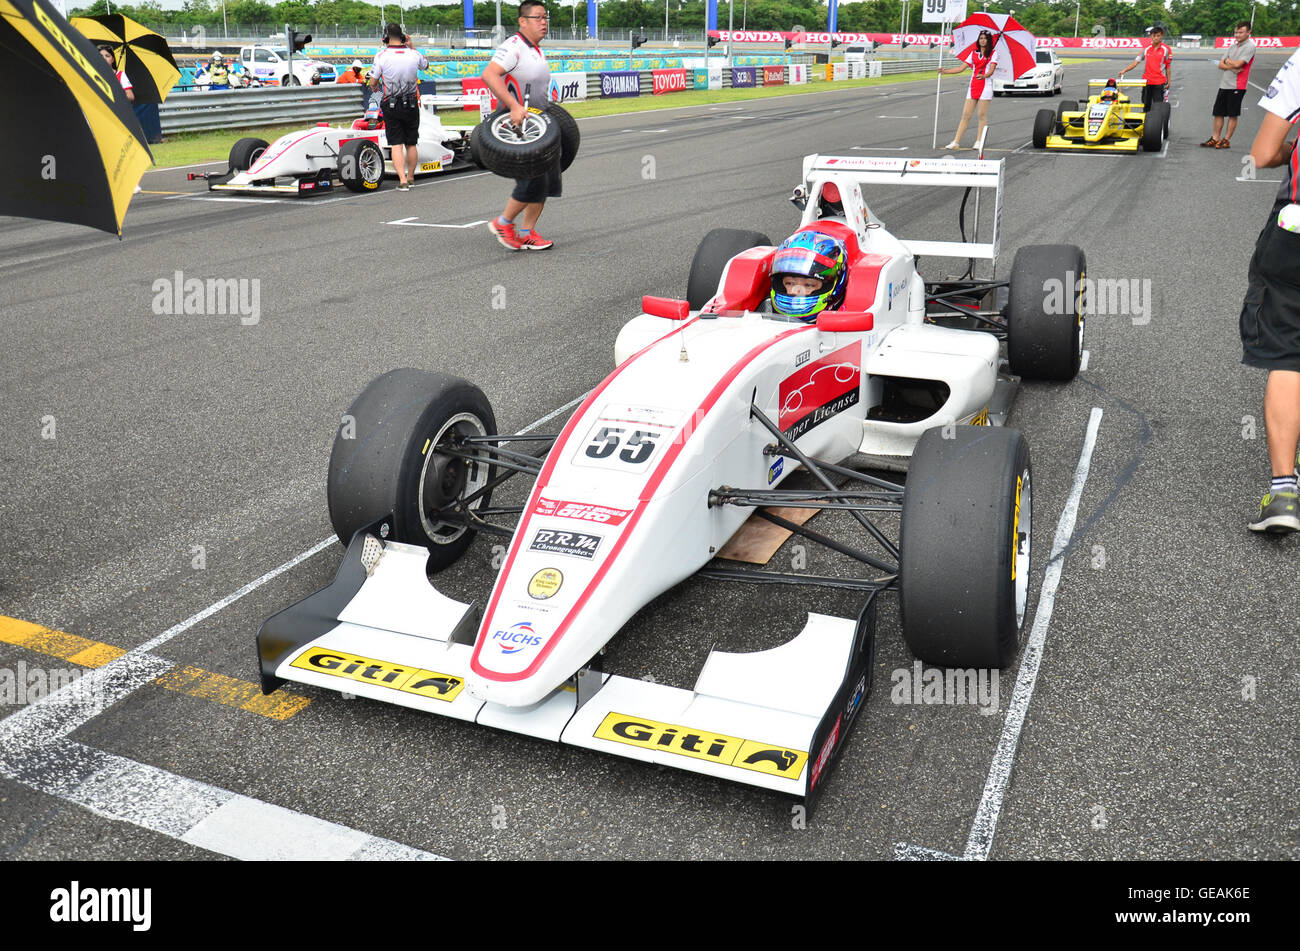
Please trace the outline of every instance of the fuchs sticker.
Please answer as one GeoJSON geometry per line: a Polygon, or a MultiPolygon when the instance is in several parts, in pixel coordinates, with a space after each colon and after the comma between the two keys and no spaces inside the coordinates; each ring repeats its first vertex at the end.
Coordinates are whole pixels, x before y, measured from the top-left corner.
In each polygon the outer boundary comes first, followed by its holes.
{"type": "Polygon", "coordinates": [[[539,600],[549,599],[559,591],[563,583],[563,575],[558,569],[550,568],[543,568],[534,573],[528,584],[527,591],[530,597],[539,600]]]}
{"type": "Polygon", "coordinates": [[[521,653],[542,643],[542,638],[536,634],[531,622],[524,621],[513,624],[506,628],[494,630],[489,638],[489,642],[497,647],[501,655],[510,656],[521,653]]]}
{"type": "Polygon", "coordinates": [[[538,529],[528,549],[553,554],[569,555],[588,559],[592,559],[599,549],[602,539],[600,535],[578,532],[569,532],[550,529],[538,529]]]}
{"type": "Polygon", "coordinates": [[[631,510],[627,510],[586,503],[540,498],[534,507],[533,512],[538,515],[581,520],[616,526],[621,524],[627,516],[631,514],[631,510]]]}
{"type": "Polygon", "coordinates": [[[825,767],[829,761],[838,743],[842,718],[838,716],[835,725],[824,743],[812,768],[809,783],[809,791],[811,792],[818,782],[825,767]]]}
{"type": "Polygon", "coordinates": [[[323,648],[310,648],[298,656],[290,665],[296,668],[397,690],[447,702],[454,701],[464,687],[463,679],[452,675],[323,648]]]}
{"type": "Polygon", "coordinates": [[[796,371],[782,381],[779,390],[779,425],[784,435],[795,441],[813,428],[858,403],[861,377],[861,341],[854,342],[796,371]]]}
{"type": "Polygon", "coordinates": [[[799,778],[807,761],[807,752],[625,714],[610,712],[593,734],[596,738],[659,752],[668,752],[692,758],[795,780],[799,778]]]}

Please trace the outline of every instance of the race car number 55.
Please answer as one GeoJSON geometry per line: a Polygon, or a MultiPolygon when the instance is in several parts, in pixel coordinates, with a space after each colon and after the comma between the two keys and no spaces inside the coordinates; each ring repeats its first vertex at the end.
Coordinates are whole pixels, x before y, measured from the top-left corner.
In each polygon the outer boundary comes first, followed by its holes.
{"type": "Polygon", "coordinates": [[[640,472],[648,468],[668,435],[667,431],[637,424],[614,424],[601,420],[594,425],[573,458],[573,465],[613,469],[628,472],[640,472]]]}

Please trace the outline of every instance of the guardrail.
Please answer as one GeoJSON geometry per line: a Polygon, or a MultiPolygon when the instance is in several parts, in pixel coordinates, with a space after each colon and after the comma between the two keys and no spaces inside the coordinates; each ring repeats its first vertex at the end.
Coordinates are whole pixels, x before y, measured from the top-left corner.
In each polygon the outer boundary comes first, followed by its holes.
{"type": "Polygon", "coordinates": [[[351,84],[343,86],[284,87],[175,93],[159,106],[163,134],[191,131],[204,131],[284,123],[296,121],[311,122],[359,115],[362,110],[361,85],[351,84]]]}

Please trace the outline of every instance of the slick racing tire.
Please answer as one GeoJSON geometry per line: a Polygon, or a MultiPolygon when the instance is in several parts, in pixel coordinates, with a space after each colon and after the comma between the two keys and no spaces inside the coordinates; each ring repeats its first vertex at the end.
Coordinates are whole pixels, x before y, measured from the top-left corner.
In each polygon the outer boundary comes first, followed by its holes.
{"type": "MultiPolygon", "coordinates": [[[[447,521],[440,517],[467,496],[484,488],[496,474],[493,466],[440,454],[438,448],[457,444],[463,437],[491,435],[497,430],[491,405],[481,390],[461,378],[404,367],[389,372],[372,381],[349,407],[334,441],[329,462],[327,492],[330,519],[336,535],[345,546],[358,530],[392,514],[393,539],[430,548],[429,571],[437,571],[452,564],[468,547],[476,532],[461,521],[447,521]]],[[[491,500],[488,490],[468,505],[471,510],[485,508],[491,500]]]]}
{"type": "Polygon", "coordinates": [[[561,146],[561,172],[566,171],[575,159],[579,149],[581,137],[579,128],[575,119],[562,107],[556,103],[550,103],[547,107],[547,112],[559,130],[561,146]]]}
{"type": "Polygon", "coordinates": [[[1020,248],[1013,259],[1006,310],[1008,363],[1012,372],[1029,379],[1066,381],[1075,378],[1081,362],[1086,304],[1082,281],[1086,276],[1086,257],[1081,249],[1072,245],[1037,245],[1020,248]]]}
{"type": "Polygon", "coordinates": [[[1058,123],[1056,115],[1052,110],[1042,109],[1037,112],[1034,123],[1032,139],[1034,147],[1038,149],[1046,148],[1048,138],[1055,130],[1058,123]]]}
{"type": "Polygon", "coordinates": [[[913,655],[924,663],[957,668],[1003,668],[1014,662],[1028,598],[1031,525],[1031,469],[1028,445],[1019,431],[1007,428],[958,426],[945,437],[943,428],[929,429],[920,439],[911,458],[904,496],[901,522],[899,595],[903,636],[913,655]]]}
{"type": "Polygon", "coordinates": [[[1166,120],[1162,110],[1167,107],[1162,103],[1154,103],[1150,111],[1145,115],[1143,125],[1140,142],[1142,149],[1149,152],[1161,151],[1164,139],[1164,124],[1166,120]]]}
{"type": "Polygon", "coordinates": [[[232,146],[229,156],[229,166],[231,171],[247,171],[268,147],[267,141],[257,138],[241,138],[232,146]]]}
{"type": "Polygon", "coordinates": [[[552,167],[562,147],[560,130],[557,123],[547,116],[546,111],[530,108],[520,129],[516,130],[511,123],[509,110],[503,107],[495,111],[476,128],[477,146],[480,158],[487,169],[502,177],[518,179],[533,179],[546,174],[552,167]]]}
{"type": "Polygon", "coordinates": [[[687,300],[691,310],[700,310],[717,294],[722,276],[728,263],[736,254],[754,247],[772,245],[770,239],[762,233],[723,228],[719,228],[709,232],[700,243],[691,263],[687,286],[687,300]]]}
{"type": "Polygon", "coordinates": [[[1160,111],[1160,124],[1162,131],[1162,137],[1167,140],[1169,133],[1169,121],[1171,112],[1171,108],[1169,104],[1165,102],[1155,103],[1153,109],[1157,107],[1160,111]]]}
{"type": "Polygon", "coordinates": [[[355,139],[345,143],[339,151],[338,168],[339,177],[346,188],[354,192],[365,192],[377,190],[380,186],[384,172],[384,162],[382,150],[373,142],[367,139],[355,139]]]}
{"type": "Polygon", "coordinates": [[[1060,134],[1064,134],[1066,126],[1066,122],[1064,117],[1066,112],[1077,112],[1079,109],[1077,101],[1071,100],[1062,100],[1058,105],[1056,112],[1057,128],[1060,134]]]}
{"type": "Polygon", "coordinates": [[[486,168],[479,153],[478,140],[478,126],[471,131],[467,152],[469,160],[477,167],[481,169],[486,168]]]}

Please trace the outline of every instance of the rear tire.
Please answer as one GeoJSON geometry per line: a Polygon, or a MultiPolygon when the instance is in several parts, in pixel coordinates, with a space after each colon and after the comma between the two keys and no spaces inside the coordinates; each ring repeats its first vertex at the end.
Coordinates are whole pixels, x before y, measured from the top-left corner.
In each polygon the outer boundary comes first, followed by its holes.
{"type": "Polygon", "coordinates": [[[229,166],[232,171],[247,171],[258,159],[268,146],[267,141],[257,138],[241,138],[232,146],[229,156],[229,166]]]}
{"type": "Polygon", "coordinates": [[[1018,431],[1004,428],[960,426],[946,440],[940,427],[924,432],[911,458],[903,502],[900,547],[900,611],[905,642],[918,660],[939,666],[969,668],[1004,668],[1014,662],[1027,605],[1030,561],[1032,471],[1027,443],[1018,431]]]}
{"type": "Polygon", "coordinates": [[[1038,149],[1046,148],[1048,138],[1053,132],[1057,124],[1056,115],[1050,110],[1044,109],[1038,111],[1036,115],[1033,130],[1033,146],[1038,149]]]}
{"type": "Polygon", "coordinates": [[[1066,112],[1075,112],[1079,111],[1077,101],[1071,100],[1062,100],[1058,105],[1056,112],[1056,117],[1058,129],[1060,134],[1064,134],[1066,124],[1064,116],[1066,112]]]}
{"type": "Polygon", "coordinates": [[[1086,274],[1086,257],[1080,248],[1070,245],[1039,245],[1019,248],[1013,261],[1006,309],[1008,361],[1012,372],[1026,378],[1065,381],[1075,378],[1080,365],[1083,341],[1085,307],[1079,287],[1086,274]]]}
{"type": "MultiPolygon", "coordinates": [[[[496,430],[494,415],[486,396],[475,386],[457,377],[408,368],[390,371],[371,382],[352,403],[336,436],[329,462],[327,494],[331,524],[344,546],[358,530],[391,514],[395,541],[429,546],[431,572],[447,567],[465,552],[476,533],[472,528],[440,520],[439,513],[487,483],[496,474],[490,466],[440,455],[434,449],[465,436],[492,435],[496,430]]],[[[474,510],[489,505],[490,491],[470,505],[474,510]]]]}
{"type": "Polygon", "coordinates": [[[1163,125],[1165,118],[1162,113],[1163,103],[1154,103],[1152,108],[1144,117],[1143,128],[1140,141],[1141,147],[1144,151],[1153,152],[1158,151],[1162,148],[1164,139],[1163,125]]]}
{"type": "Polygon", "coordinates": [[[754,247],[772,245],[770,239],[761,233],[720,228],[709,232],[700,243],[691,263],[687,286],[687,300],[691,310],[700,310],[717,294],[722,276],[727,264],[736,254],[754,247]]]}

